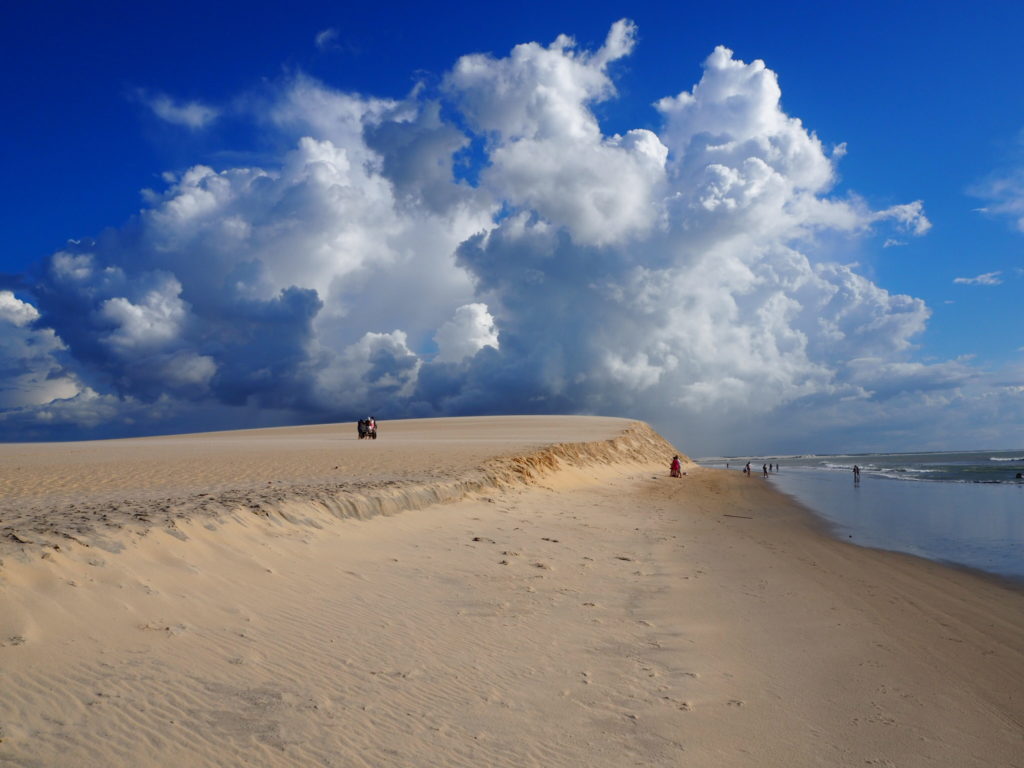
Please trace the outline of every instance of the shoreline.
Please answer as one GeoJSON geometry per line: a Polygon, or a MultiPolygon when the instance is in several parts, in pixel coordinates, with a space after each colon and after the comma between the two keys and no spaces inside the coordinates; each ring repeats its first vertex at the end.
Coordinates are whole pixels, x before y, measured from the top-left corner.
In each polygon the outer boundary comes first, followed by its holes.
{"type": "Polygon", "coordinates": [[[400,513],[377,506],[372,516],[341,515],[328,505],[298,506],[177,518],[175,526],[103,528],[98,546],[46,551],[18,546],[0,569],[0,763],[16,765],[149,766],[173,765],[566,765],[814,766],[819,765],[1020,765],[1024,704],[1015,684],[1024,674],[1024,595],[983,577],[910,555],[862,547],[832,537],[817,514],[772,486],[688,464],[683,479],[668,479],[669,445],[646,426],[623,420],[590,421],[600,438],[559,445],[535,439],[538,426],[557,435],[571,426],[547,419],[526,425],[522,442],[486,438],[498,428],[494,420],[476,425],[497,466],[479,461],[481,446],[449,431],[430,448],[415,440],[424,470],[489,465],[492,484],[466,490],[460,499],[400,513]]]}
{"type": "Polygon", "coordinates": [[[1019,516],[1019,489],[1005,486],[978,486],[960,483],[910,482],[885,478],[873,478],[852,486],[842,475],[796,468],[785,475],[772,475],[771,484],[820,517],[836,538],[869,548],[904,553],[954,568],[970,570],[1008,584],[1024,587],[1024,529],[1019,516]]]}
{"type": "MultiPolygon", "coordinates": [[[[867,544],[863,544],[842,535],[841,530],[842,523],[831,520],[822,512],[774,484],[769,484],[770,492],[785,498],[794,508],[802,511],[806,519],[806,524],[822,536],[831,540],[838,544],[912,560],[966,574],[1008,590],[1024,593],[1024,578],[1015,578],[950,560],[937,559],[910,552],[867,544]]],[[[718,472],[732,472],[736,470],[698,465],[700,468],[718,472]]]]}
{"type": "MultiPolygon", "coordinates": [[[[704,540],[722,571],[721,584],[736,597],[708,597],[710,615],[733,632],[747,624],[744,654],[756,657],[744,674],[769,678],[760,692],[786,709],[799,701],[804,708],[798,720],[815,723],[816,731],[830,734],[829,748],[842,754],[831,759],[792,743],[786,759],[764,761],[769,765],[1020,765],[1024,735],[1024,700],[1009,681],[1024,673],[1024,593],[990,574],[954,568],[914,555],[860,546],[832,536],[820,515],[768,484],[750,484],[735,473],[722,472],[711,484],[731,487],[730,510],[747,511],[751,519],[721,518],[730,536],[712,533],[704,540]],[[811,687],[793,683],[802,676],[811,687]],[[1001,740],[1001,752],[991,745],[1001,740]]],[[[705,521],[688,519],[691,524],[708,528],[705,521]]],[[[772,727],[764,720],[757,727],[772,727]]]]}
{"type": "Polygon", "coordinates": [[[807,525],[815,530],[821,535],[840,545],[881,553],[886,555],[910,560],[960,573],[989,583],[996,587],[1024,594],[1024,578],[1015,578],[950,560],[931,558],[927,556],[885,547],[859,543],[843,537],[840,532],[842,524],[828,519],[825,515],[792,494],[772,485],[771,491],[785,498],[793,507],[803,511],[807,519],[807,525]]]}

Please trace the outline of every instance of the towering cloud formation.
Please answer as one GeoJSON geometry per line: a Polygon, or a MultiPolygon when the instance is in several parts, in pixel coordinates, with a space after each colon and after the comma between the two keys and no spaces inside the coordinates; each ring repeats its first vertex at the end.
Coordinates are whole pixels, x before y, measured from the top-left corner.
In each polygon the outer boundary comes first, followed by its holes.
{"type": "Polygon", "coordinates": [[[657,102],[662,128],[606,135],[592,107],[617,95],[611,69],[635,47],[635,28],[623,19],[598,51],[579,50],[570,38],[519,45],[505,58],[476,54],[460,58],[435,91],[420,87],[404,100],[388,100],[341,93],[301,76],[282,87],[259,124],[287,138],[293,148],[271,166],[215,169],[200,165],[167,177],[164,191],[146,193],[147,207],[127,225],[50,256],[25,295],[0,294],[4,386],[0,426],[8,437],[67,434],[103,421],[111,432],[176,428],[197,421],[216,426],[354,417],[371,410],[379,417],[506,412],[601,412],[648,417],[671,434],[675,424],[706,429],[707,449],[727,447],[710,439],[716,424],[786,412],[797,404],[829,414],[838,402],[873,402],[914,391],[957,388],[972,375],[962,364],[923,365],[908,359],[930,312],[921,300],[889,293],[847,266],[818,258],[822,237],[855,237],[877,225],[920,236],[929,226],[919,201],[876,212],[854,198],[830,198],[838,155],[781,108],[778,78],[761,62],[743,63],[721,46],[710,55],[698,85],[657,102]]]}

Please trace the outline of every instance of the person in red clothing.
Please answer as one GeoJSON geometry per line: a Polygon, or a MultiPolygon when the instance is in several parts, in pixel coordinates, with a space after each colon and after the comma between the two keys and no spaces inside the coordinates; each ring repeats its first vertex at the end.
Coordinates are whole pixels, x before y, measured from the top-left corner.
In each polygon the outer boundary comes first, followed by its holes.
{"type": "Polygon", "coordinates": [[[670,466],[670,477],[681,477],[681,464],[678,456],[674,456],[670,466]]]}

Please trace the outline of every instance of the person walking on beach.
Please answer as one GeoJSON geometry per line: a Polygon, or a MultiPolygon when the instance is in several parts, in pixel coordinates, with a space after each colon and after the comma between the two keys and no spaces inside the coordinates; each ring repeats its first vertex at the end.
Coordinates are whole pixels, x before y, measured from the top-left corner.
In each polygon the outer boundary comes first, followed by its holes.
{"type": "Polygon", "coordinates": [[[769,474],[768,471],[768,465],[763,463],[762,467],[763,477],[767,478],[769,474]]]}
{"type": "Polygon", "coordinates": [[[854,485],[859,484],[860,478],[860,468],[856,463],[853,467],[854,485]]]}
{"type": "Polygon", "coordinates": [[[681,464],[678,456],[674,456],[671,463],[670,468],[670,476],[674,478],[681,477],[681,464]]]}

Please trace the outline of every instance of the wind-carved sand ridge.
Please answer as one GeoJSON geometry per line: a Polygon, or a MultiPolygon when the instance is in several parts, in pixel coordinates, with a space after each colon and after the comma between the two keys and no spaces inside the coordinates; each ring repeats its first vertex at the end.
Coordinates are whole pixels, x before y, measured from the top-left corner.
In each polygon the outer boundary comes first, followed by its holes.
{"type": "Polygon", "coordinates": [[[668,462],[675,450],[647,426],[620,418],[512,417],[384,423],[377,443],[355,441],[354,428],[336,425],[72,445],[0,446],[3,527],[31,545],[8,539],[0,575],[0,766],[699,766],[1021,766],[1024,726],[1019,680],[1024,678],[1024,595],[977,576],[906,556],[857,548],[827,537],[806,513],[759,478],[685,465],[686,477],[669,479],[668,462]]]}
{"type": "MultiPolygon", "coordinates": [[[[250,514],[320,527],[323,517],[367,519],[462,500],[470,494],[495,491],[522,483],[532,484],[567,467],[578,468],[593,465],[660,463],[675,449],[645,423],[611,419],[592,419],[622,431],[607,439],[590,442],[560,442],[515,454],[486,459],[474,467],[467,461],[485,454],[478,448],[460,458],[466,465],[448,465],[425,481],[413,455],[417,444],[402,441],[408,424],[444,432],[448,419],[391,422],[383,427],[389,441],[353,441],[349,424],[147,439],[71,444],[41,463],[38,446],[0,445],[3,467],[0,471],[0,568],[4,556],[25,559],[46,550],[65,551],[73,545],[120,549],[127,536],[145,536],[154,525],[176,530],[180,523],[250,514]],[[351,475],[350,468],[338,463],[325,473],[341,479],[324,481],[323,473],[274,481],[217,478],[220,489],[173,495],[175,487],[152,476],[188,472],[194,465],[181,462],[180,451],[207,448],[210,442],[228,437],[234,442],[267,443],[272,450],[282,439],[317,435],[328,438],[319,442],[319,462],[339,461],[339,449],[362,451],[361,459],[408,464],[404,476],[376,479],[351,475]],[[112,460],[69,468],[65,456],[73,451],[108,450],[113,446],[128,448],[136,470],[127,472],[112,460]],[[52,489],[63,473],[71,475],[56,493],[52,489]],[[94,491],[98,479],[105,489],[94,491]],[[399,450],[388,450],[397,440],[399,450]]],[[[487,431],[496,419],[460,419],[487,431]]],[[[239,464],[253,457],[237,452],[233,460],[239,464]]],[[[184,488],[196,483],[181,477],[184,488]]]]}

